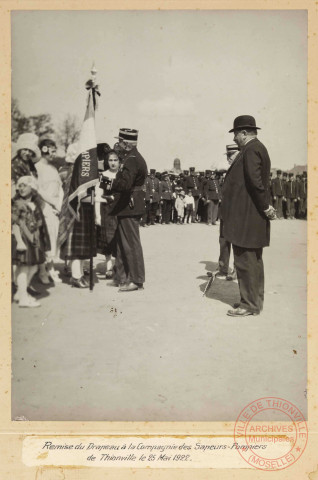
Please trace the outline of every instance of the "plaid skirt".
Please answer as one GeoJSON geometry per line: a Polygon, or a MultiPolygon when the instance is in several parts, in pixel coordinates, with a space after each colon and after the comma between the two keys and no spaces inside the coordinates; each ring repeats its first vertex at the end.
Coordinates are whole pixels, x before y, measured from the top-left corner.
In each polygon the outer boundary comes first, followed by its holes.
{"type": "Polygon", "coordinates": [[[89,259],[91,254],[91,235],[92,237],[92,254],[94,257],[97,255],[96,244],[95,214],[90,204],[82,203],[79,210],[80,221],[75,220],[72,231],[70,233],[65,243],[61,246],[60,257],[66,259],[89,259]],[[92,233],[90,232],[91,228],[91,222],[93,222],[93,226],[92,233]]]}
{"type": "Polygon", "coordinates": [[[39,237],[38,245],[33,245],[28,238],[21,233],[23,242],[26,246],[26,250],[21,252],[16,250],[17,243],[13,234],[12,237],[12,264],[15,265],[27,266],[38,265],[44,263],[46,258],[45,254],[45,250],[42,238],[39,237]]]}
{"type": "Polygon", "coordinates": [[[116,256],[116,236],[118,224],[117,216],[110,215],[113,209],[113,206],[102,202],[100,206],[101,210],[101,226],[97,228],[97,252],[103,255],[109,255],[116,256]]]}

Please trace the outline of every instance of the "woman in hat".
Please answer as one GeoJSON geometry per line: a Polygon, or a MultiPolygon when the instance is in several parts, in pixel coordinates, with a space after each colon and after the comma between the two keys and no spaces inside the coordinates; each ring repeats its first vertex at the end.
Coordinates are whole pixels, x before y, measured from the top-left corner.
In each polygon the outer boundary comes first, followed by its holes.
{"type": "Polygon", "coordinates": [[[19,307],[39,307],[40,303],[27,293],[30,283],[40,264],[44,262],[45,258],[45,252],[50,249],[50,241],[44,217],[40,204],[40,200],[37,194],[37,185],[36,180],[33,176],[29,175],[20,177],[17,182],[17,191],[15,196],[12,201],[12,262],[16,267],[16,275],[17,291],[14,298],[19,304],[19,307]]]}
{"type": "Polygon", "coordinates": [[[11,170],[11,176],[13,187],[13,196],[15,192],[14,187],[20,177],[32,175],[32,176],[37,177],[37,172],[34,164],[40,159],[40,151],[38,147],[37,148],[38,137],[31,133],[27,133],[20,135],[15,146],[16,153],[12,159],[11,170]]]}
{"type": "Polygon", "coordinates": [[[113,194],[109,191],[104,194],[103,183],[104,179],[115,179],[120,167],[120,161],[118,155],[114,150],[109,150],[106,161],[105,160],[104,170],[101,175],[101,179],[100,186],[96,188],[95,211],[96,224],[98,228],[97,239],[97,252],[100,253],[106,257],[106,279],[111,279],[113,276],[113,272],[116,254],[116,236],[118,224],[117,217],[113,213],[114,208],[119,197],[119,194],[113,194]]]}

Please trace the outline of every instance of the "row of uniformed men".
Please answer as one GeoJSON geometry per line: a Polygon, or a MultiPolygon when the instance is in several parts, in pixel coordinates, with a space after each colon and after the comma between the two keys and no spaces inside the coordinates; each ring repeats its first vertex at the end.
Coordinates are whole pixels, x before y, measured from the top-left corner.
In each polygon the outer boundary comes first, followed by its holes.
{"type": "Polygon", "coordinates": [[[270,183],[272,204],[277,212],[277,217],[290,219],[299,218],[305,219],[307,214],[307,173],[305,170],[301,175],[297,174],[296,176],[292,173],[288,173],[277,170],[275,178],[272,178],[272,173],[270,183]]]}
{"type": "Polygon", "coordinates": [[[162,173],[156,172],[156,169],[151,169],[143,187],[145,195],[146,212],[142,220],[142,225],[154,225],[156,221],[163,224],[167,224],[172,221],[176,221],[176,215],[174,207],[177,197],[181,194],[190,195],[193,199],[193,205],[192,218],[194,222],[203,220],[212,225],[216,223],[218,212],[218,205],[221,198],[221,187],[223,180],[223,172],[217,172],[208,170],[196,173],[194,167],[190,167],[190,172],[185,170],[180,175],[170,174],[166,171],[162,173]]]}

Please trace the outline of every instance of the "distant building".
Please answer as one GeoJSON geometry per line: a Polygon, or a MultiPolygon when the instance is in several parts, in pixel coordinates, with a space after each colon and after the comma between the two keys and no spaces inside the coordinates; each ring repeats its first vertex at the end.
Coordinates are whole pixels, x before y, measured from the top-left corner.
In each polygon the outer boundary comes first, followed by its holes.
{"type": "Polygon", "coordinates": [[[288,173],[294,173],[295,177],[298,173],[299,174],[301,175],[305,170],[307,173],[307,165],[295,165],[294,163],[294,167],[290,170],[289,169],[288,173]]]}
{"type": "Polygon", "coordinates": [[[291,169],[285,169],[280,167],[274,168],[271,169],[271,172],[276,175],[276,171],[279,169],[283,171],[283,172],[292,173],[296,176],[297,174],[301,174],[300,175],[305,171],[307,172],[307,165],[298,165],[294,164],[294,167],[291,169]]]}
{"type": "Polygon", "coordinates": [[[181,163],[180,159],[176,158],[173,162],[173,167],[169,172],[169,173],[173,173],[178,175],[178,174],[182,173],[181,164],[181,163]]]}

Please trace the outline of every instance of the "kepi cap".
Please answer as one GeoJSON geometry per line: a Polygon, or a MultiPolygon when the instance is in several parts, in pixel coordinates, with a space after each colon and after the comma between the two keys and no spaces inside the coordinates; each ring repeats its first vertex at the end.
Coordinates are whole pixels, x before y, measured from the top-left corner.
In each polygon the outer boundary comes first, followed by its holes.
{"type": "Polygon", "coordinates": [[[122,140],[130,144],[135,145],[137,144],[138,136],[138,130],[126,128],[122,128],[119,130],[119,134],[117,137],[113,137],[122,140]]]}

